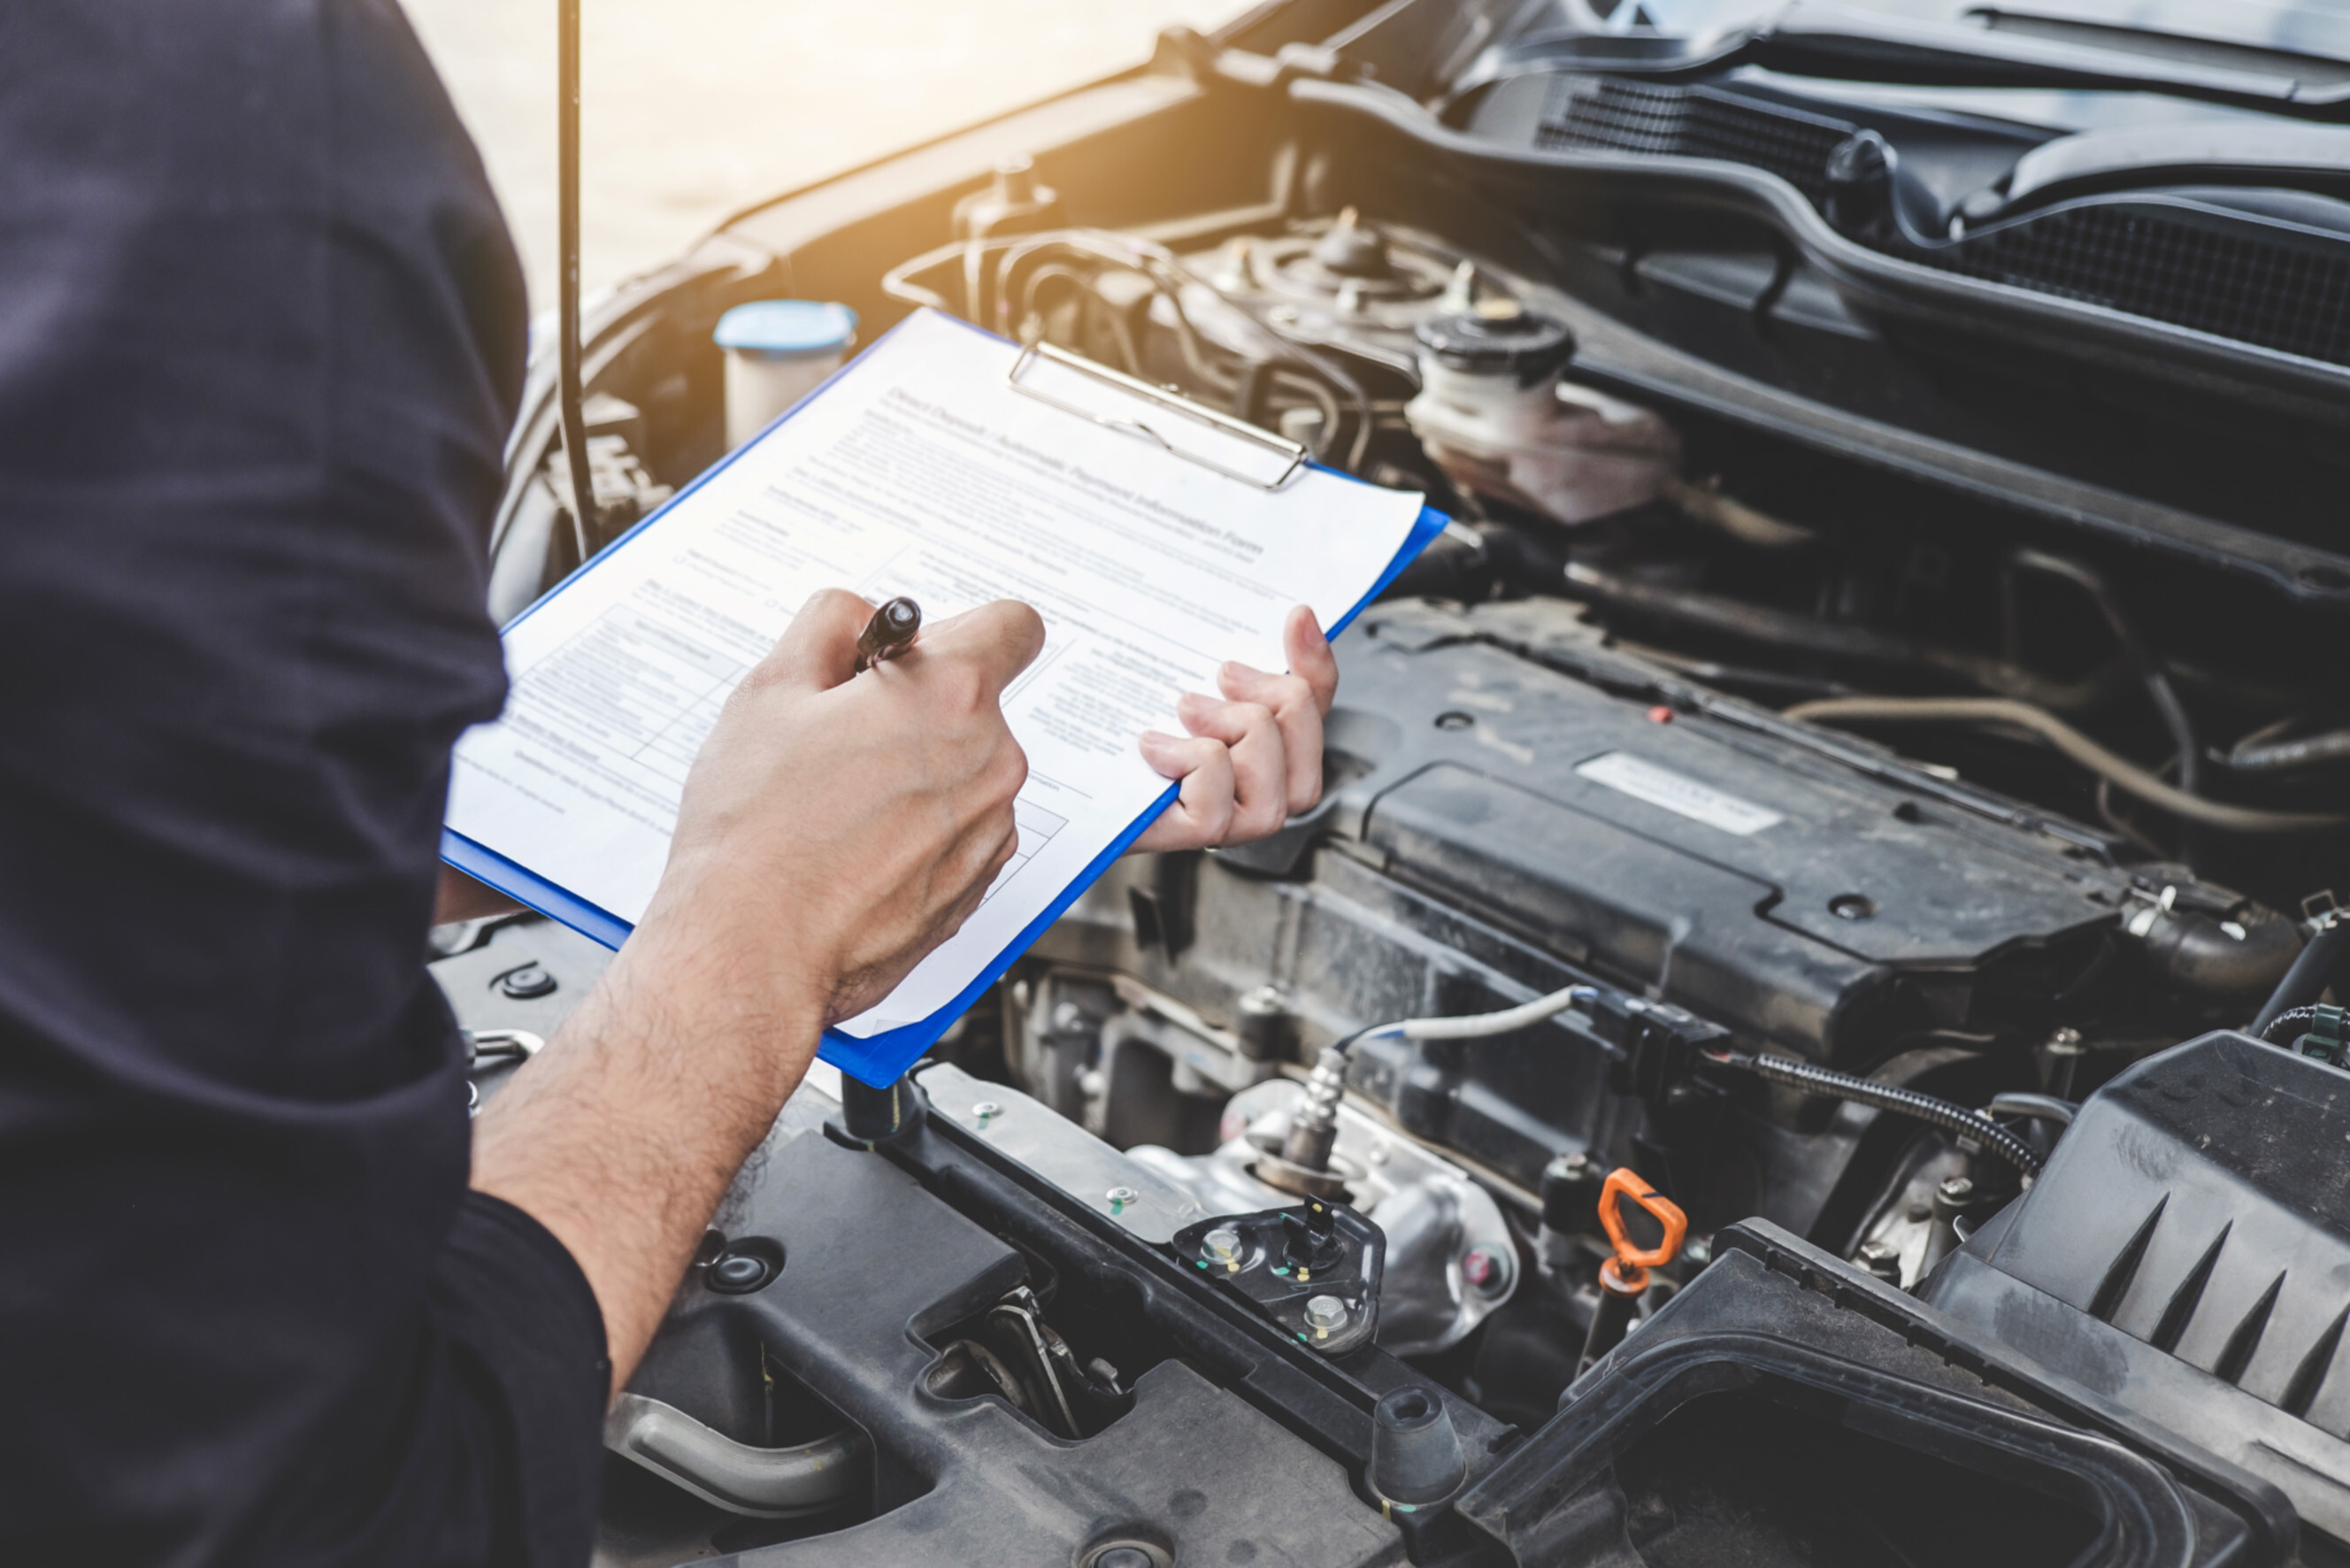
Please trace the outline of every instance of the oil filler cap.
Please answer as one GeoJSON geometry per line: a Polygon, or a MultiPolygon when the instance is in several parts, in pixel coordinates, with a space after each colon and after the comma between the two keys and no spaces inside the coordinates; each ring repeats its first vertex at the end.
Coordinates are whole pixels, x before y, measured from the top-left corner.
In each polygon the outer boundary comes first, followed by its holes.
{"type": "Polygon", "coordinates": [[[1568,327],[1555,318],[1525,310],[1513,300],[1499,299],[1485,302],[1474,310],[1431,318],[1419,325],[1415,335],[1424,352],[1446,369],[1479,375],[1510,375],[1522,386],[1533,386],[1562,368],[1575,353],[1575,341],[1568,327]]]}

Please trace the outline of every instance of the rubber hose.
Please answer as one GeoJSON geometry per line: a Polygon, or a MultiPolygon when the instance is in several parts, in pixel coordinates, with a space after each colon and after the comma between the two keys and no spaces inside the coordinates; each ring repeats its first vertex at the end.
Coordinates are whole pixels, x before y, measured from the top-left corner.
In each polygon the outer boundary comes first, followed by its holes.
{"type": "Polygon", "coordinates": [[[2171,981],[2205,996],[2242,998],[2267,993],[2277,985],[2303,948],[2296,926],[2287,919],[2274,918],[2244,922],[2241,939],[2230,937],[2220,921],[2205,915],[2175,910],[2158,911],[2140,932],[2134,918],[2128,928],[2137,934],[2147,951],[2171,981]]]}
{"type": "Polygon", "coordinates": [[[2253,743],[2241,742],[2222,759],[2224,766],[2240,773],[2271,773],[2320,763],[2350,760],[2350,730],[2337,730],[2291,740],[2253,743]]]}
{"type": "Polygon", "coordinates": [[[1882,722],[2000,723],[2030,731],[2082,766],[2110,780],[2116,786],[2183,820],[2231,832],[2259,834],[2330,830],[2350,825],[2350,819],[2337,815],[2270,810],[2228,805],[2189,794],[2111,751],[2039,706],[2003,698],[1863,698],[1830,699],[1800,704],[1785,710],[1783,717],[1814,723],[1882,722]]]}
{"type": "Polygon", "coordinates": [[[2350,956],[2350,920],[2338,919],[2316,933],[2299,955],[2248,1028],[2249,1033],[2264,1038],[2267,1028],[2290,1010],[2313,1004],[2343,967],[2344,957],[2350,956]]]}
{"type": "Polygon", "coordinates": [[[1596,602],[1606,608],[1647,615],[1757,646],[1797,649],[1830,657],[1897,667],[1939,670],[1985,690],[2054,709],[2076,711],[2095,706],[2114,690],[2116,674],[2126,679],[2126,659],[2080,681],[2054,681],[2003,660],[1857,626],[1830,622],[1720,594],[1669,587],[1605,571],[1585,561],[1568,563],[1565,576],[1566,597],[1596,602]]]}
{"type": "Polygon", "coordinates": [[[1995,1096],[1989,1108],[1991,1116],[2008,1116],[2047,1120],[2068,1126],[2078,1111],[2077,1103],[2055,1096],[2033,1093],[2010,1092],[1995,1096]]]}
{"type": "Polygon", "coordinates": [[[1707,1056],[1706,1060],[1752,1072],[1759,1076],[1814,1094],[1859,1103],[1928,1122],[1951,1133],[1975,1139],[2028,1176],[2037,1176],[2043,1166],[2038,1153],[2014,1134],[1960,1105],[1908,1089],[1826,1069],[1787,1057],[1735,1053],[1707,1056]]]}
{"type": "Polygon", "coordinates": [[[2176,694],[2161,659],[2138,635],[2104,576],[2083,563],[2027,547],[2016,551],[2011,559],[2016,566],[2065,578],[2086,592],[2097,607],[2126,658],[2138,675],[2172,742],[2178,762],[2178,787],[2189,795],[2199,794],[2198,770],[2201,751],[2189,718],[2176,694]]]}
{"type": "Polygon", "coordinates": [[[2289,1045],[2298,1031],[2315,1022],[2319,1010],[2316,1006],[2301,1006],[2285,1010],[2258,1031],[2258,1037],[2272,1044],[2289,1045]]]}

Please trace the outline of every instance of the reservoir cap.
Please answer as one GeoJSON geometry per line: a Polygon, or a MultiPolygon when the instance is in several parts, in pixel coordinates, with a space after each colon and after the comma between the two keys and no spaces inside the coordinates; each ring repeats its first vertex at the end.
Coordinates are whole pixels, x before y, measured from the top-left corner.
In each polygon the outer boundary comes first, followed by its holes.
{"type": "Polygon", "coordinates": [[[797,300],[771,300],[748,303],[731,308],[720,317],[712,338],[720,348],[771,358],[794,358],[831,355],[846,351],[855,341],[858,317],[851,308],[837,303],[797,300]]]}
{"type": "Polygon", "coordinates": [[[1448,369],[1479,374],[1510,374],[1523,386],[1533,386],[1565,365],[1575,349],[1571,330],[1555,319],[1525,310],[1512,299],[1487,300],[1475,309],[1423,321],[1415,333],[1424,352],[1448,369]]]}

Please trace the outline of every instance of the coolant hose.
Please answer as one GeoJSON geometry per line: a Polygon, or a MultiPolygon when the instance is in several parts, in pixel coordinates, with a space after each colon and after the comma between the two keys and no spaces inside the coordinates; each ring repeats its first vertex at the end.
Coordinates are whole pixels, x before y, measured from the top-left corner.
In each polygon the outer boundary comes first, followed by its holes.
{"type": "Polygon", "coordinates": [[[2350,921],[2338,917],[2316,933],[2300,953],[2251,1024],[2247,1033],[2265,1039],[2265,1031],[2288,1011],[2314,1003],[2343,968],[2343,961],[2350,955],[2350,921]]]}
{"type": "Polygon", "coordinates": [[[1928,1122],[1954,1134],[1974,1139],[2028,1176],[2036,1176],[2043,1167],[2040,1156],[2028,1143],[2009,1130],[1960,1105],[1909,1089],[1826,1069],[1792,1058],[1748,1053],[1707,1051],[1705,1059],[1814,1094],[1866,1105],[1928,1122]]]}
{"type": "Polygon", "coordinates": [[[1828,699],[1790,706],[1781,716],[1801,722],[1829,724],[1911,722],[2006,725],[2033,732],[2054,749],[2131,794],[2182,820],[2233,833],[2260,834],[2319,832],[2350,826],[2350,817],[2331,814],[2273,810],[2230,805],[2189,794],[2110,750],[2037,705],[2008,699],[1857,697],[1828,699]]]}
{"type": "Polygon", "coordinates": [[[2234,923],[2234,936],[2228,924],[2201,912],[2156,908],[2137,911],[2125,921],[2125,929],[2141,941],[2147,954],[2170,981],[2203,996],[2244,999],[2273,991],[2303,949],[2296,924],[2283,918],[2253,918],[2234,923]]]}

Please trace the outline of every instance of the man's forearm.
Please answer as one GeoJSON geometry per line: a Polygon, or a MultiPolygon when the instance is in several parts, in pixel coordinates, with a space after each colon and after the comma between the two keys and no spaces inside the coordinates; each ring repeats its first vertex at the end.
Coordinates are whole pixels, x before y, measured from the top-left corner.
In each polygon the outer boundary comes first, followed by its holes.
{"type": "Polygon", "coordinates": [[[656,1328],[719,1199],[805,1073],[822,1032],[825,1002],[812,982],[712,971],[723,961],[712,949],[650,928],[629,941],[599,984],[531,1065],[485,1108],[475,1125],[473,1185],[528,1211],[565,1244],[584,1272],[603,1312],[616,1390],[626,1381],[656,1328]]]}
{"type": "Polygon", "coordinates": [[[970,914],[1017,846],[1014,805],[1026,765],[1001,715],[1001,692],[1042,647],[1043,625],[1025,607],[1001,603],[939,623],[901,658],[858,675],[857,639],[873,607],[836,590],[816,596],[729,699],[689,775],[661,882],[643,919],[588,1000],[482,1115],[474,1135],[473,1186],[530,1213],[572,1252],[600,1303],[617,1389],[629,1376],[660,1322],[716,1203],[805,1074],[826,1023],[871,1007],[970,914]]]}

